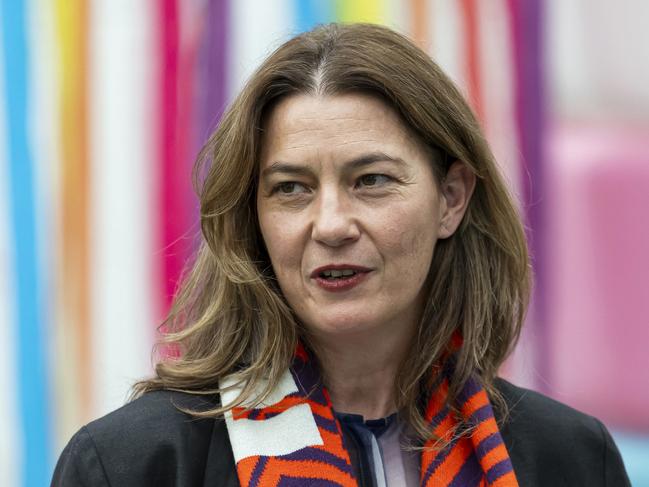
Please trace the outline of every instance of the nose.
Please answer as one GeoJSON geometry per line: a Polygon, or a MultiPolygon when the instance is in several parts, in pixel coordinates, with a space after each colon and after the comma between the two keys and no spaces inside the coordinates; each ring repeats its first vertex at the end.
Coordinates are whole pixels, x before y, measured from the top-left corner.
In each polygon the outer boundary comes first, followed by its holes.
{"type": "Polygon", "coordinates": [[[354,214],[353,204],[345,196],[341,191],[331,189],[331,190],[322,191],[319,198],[318,204],[314,205],[314,212],[312,228],[312,239],[331,247],[339,247],[357,240],[360,235],[360,231],[357,220],[354,214]]]}

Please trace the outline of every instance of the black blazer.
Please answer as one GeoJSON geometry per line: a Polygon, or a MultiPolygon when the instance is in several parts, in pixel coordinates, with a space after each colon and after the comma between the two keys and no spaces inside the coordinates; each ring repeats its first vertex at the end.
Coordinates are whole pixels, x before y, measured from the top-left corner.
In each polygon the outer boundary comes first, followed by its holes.
{"type": "MultiPolygon", "coordinates": [[[[175,407],[197,409],[213,407],[218,400],[166,391],[147,394],[83,428],[73,436],[59,459],[51,485],[59,487],[94,486],[130,487],[139,486],[173,487],[187,486],[234,487],[239,485],[225,424],[222,420],[195,419],[175,407]]],[[[501,431],[521,487],[599,486],[622,487],[630,485],[621,457],[609,433],[600,421],[535,392],[520,388],[500,379],[496,383],[510,409],[510,414],[501,431]]]]}

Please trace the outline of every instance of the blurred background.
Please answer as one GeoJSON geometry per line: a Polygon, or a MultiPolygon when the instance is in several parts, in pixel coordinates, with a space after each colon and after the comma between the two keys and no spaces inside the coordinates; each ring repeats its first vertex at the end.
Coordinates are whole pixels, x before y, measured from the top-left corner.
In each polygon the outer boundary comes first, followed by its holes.
{"type": "Polygon", "coordinates": [[[280,43],[320,22],[363,21],[386,24],[410,36],[450,74],[471,102],[484,127],[525,219],[536,275],[535,293],[524,336],[502,373],[519,384],[539,390],[603,420],[615,436],[635,486],[649,486],[649,166],[649,2],[642,0],[358,0],[0,0],[0,482],[2,486],[46,486],[60,451],[79,426],[122,405],[134,380],[152,373],[152,347],[184,265],[197,245],[198,205],[189,180],[193,160],[223,112],[257,64],[280,43]]]}

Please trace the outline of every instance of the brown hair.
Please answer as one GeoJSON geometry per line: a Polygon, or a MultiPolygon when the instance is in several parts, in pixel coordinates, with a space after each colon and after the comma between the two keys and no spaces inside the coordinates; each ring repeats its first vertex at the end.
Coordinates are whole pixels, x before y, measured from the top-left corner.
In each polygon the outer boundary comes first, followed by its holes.
{"type": "MultiPolygon", "coordinates": [[[[437,156],[431,163],[440,180],[453,160],[462,160],[477,176],[476,187],[461,225],[452,237],[437,242],[429,275],[429,295],[410,354],[402,366],[395,387],[397,405],[423,439],[431,434],[418,407],[421,391],[430,384],[453,333],[459,329],[464,339],[450,384],[448,400],[451,404],[470,375],[476,375],[498,401],[493,384],[496,373],[518,338],[528,301],[530,275],[526,243],[520,219],[473,113],[453,83],[428,56],[405,37],[385,27],[366,24],[329,24],[297,36],[282,45],[261,65],[242,90],[199,155],[194,175],[200,193],[202,244],[164,324],[169,332],[163,341],[180,346],[180,358],[163,360],[156,367],[156,377],[136,384],[135,395],[158,389],[172,389],[198,394],[218,394],[218,380],[233,373],[245,386],[239,400],[262,400],[290,364],[301,330],[276,283],[259,229],[255,201],[262,118],[280,98],[299,93],[329,95],[361,91],[379,96],[399,113],[404,122],[437,156]],[[254,388],[267,379],[267,385],[261,397],[252,397],[254,388]]],[[[201,415],[219,415],[225,410],[221,407],[201,415]]]]}

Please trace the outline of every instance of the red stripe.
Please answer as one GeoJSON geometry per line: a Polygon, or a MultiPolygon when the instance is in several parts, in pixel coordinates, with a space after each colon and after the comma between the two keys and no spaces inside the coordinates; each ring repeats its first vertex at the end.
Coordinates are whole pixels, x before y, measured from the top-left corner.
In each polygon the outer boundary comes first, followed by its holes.
{"type": "Polygon", "coordinates": [[[479,43],[479,27],[476,0],[461,0],[461,7],[464,29],[466,34],[465,45],[466,52],[465,52],[467,72],[467,87],[470,101],[479,119],[484,121],[484,109],[482,99],[482,90],[479,65],[480,56],[479,43]]]}
{"type": "Polygon", "coordinates": [[[305,398],[301,397],[285,397],[277,403],[269,406],[257,409],[249,409],[242,407],[236,407],[232,409],[233,419],[237,420],[242,419],[247,419],[254,413],[259,414],[254,420],[264,420],[267,416],[281,413],[292,407],[306,402],[305,398]]]}

